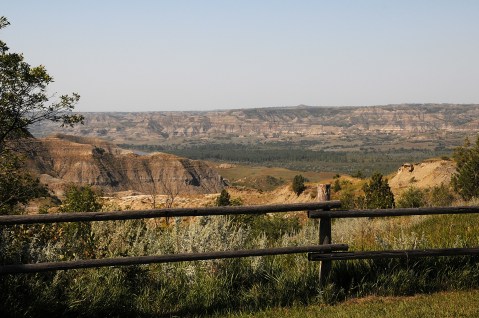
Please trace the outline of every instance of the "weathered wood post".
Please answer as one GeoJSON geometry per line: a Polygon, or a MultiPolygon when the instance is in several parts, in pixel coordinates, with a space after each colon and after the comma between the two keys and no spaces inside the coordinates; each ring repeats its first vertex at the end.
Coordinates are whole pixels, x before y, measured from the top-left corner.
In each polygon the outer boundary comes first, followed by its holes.
{"type": "MultiPolygon", "coordinates": [[[[319,227],[319,244],[331,244],[332,241],[331,236],[331,218],[327,217],[321,217],[319,227]]],[[[320,285],[324,287],[330,275],[331,267],[331,261],[320,261],[320,285]]],[[[320,202],[325,201],[330,201],[331,197],[331,184],[318,184],[318,199],[320,202]]],[[[327,210],[326,208],[323,210],[327,210]]]]}

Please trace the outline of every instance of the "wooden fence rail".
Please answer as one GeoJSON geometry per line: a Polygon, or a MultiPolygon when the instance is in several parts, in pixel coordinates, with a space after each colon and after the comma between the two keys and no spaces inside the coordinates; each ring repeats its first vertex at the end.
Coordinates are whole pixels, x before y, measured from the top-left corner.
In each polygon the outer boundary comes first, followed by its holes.
{"type": "Polygon", "coordinates": [[[203,216],[226,215],[235,215],[248,214],[252,215],[269,213],[288,212],[295,212],[316,210],[338,208],[340,207],[340,201],[322,202],[273,205],[254,206],[220,207],[190,208],[175,208],[167,209],[145,210],[120,211],[108,212],[89,212],[67,213],[27,215],[10,215],[0,216],[0,225],[35,224],[65,222],[98,221],[119,220],[140,219],[166,217],[182,217],[203,216]]]}
{"type": "Polygon", "coordinates": [[[427,257],[452,256],[479,255],[479,248],[455,248],[433,249],[421,249],[399,250],[366,251],[343,252],[319,253],[312,253],[308,254],[308,259],[311,261],[321,261],[344,260],[371,259],[396,258],[408,258],[427,257]]]}
{"type": "Polygon", "coordinates": [[[321,245],[297,247],[289,247],[262,249],[258,249],[196,253],[189,253],[149,256],[125,257],[68,261],[60,262],[50,262],[31,264],[17,264],[0,266],[0,274],[27,273],[43,272],[47,271],[77,269],[97,267],[118,266],[135,265],[159,263],[168,263],[188,261],[208,260],[234,258],[238,258],[258,256],[279,255],[295,254],[313,252],[329,252],[334,251],[347,250],[348,246],[344,244],[330,244],[328,245],[321,245]]]}
{"type": "Polygon", "coordinates": [[[433,215],[454,214],[458,214],[479,213],[479,206],[462,206],[458,207],[442,207],[420,208],[408,208],[386,209],[362,210],[351,210],[319,211],[308,211],[308,217],[313,218],[349,218],[372,217],[410,216],[421,215],[433,215]]]}

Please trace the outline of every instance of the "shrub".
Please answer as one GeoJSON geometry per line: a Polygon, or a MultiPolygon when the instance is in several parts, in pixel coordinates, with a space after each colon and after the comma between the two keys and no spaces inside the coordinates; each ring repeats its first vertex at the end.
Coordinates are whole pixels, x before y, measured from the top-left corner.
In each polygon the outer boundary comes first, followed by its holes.
{"type": "Polygon", "coordinates": [[[421,190],[417,188],[413,187],[409,187],[406,191],[402,193],[397,202],[397,206],[401,208],[416,208],[421,207],[425,205],[425,193],[421,190]]]}
{"type": "Polygon", "coordinates": [[[357,171],[357,172],[351,175],[354,178],[364,179],[365,177],[364,173],[360,170],[357,171]]]}
{"type": "Polygon", "coordinates": [[[341,190],[341,186],[340,181],[339,179],[335,179],[334,184],[333,182],[333,186],[332,188],[334,192],[339,192],[341,190]]]}
{"type": "Polygon", "coordinates": [[[96,212],[102,210],[102,204],[100,201],[99,194],[94,191],[90,186],[84,186],[68,185],[65,194],[66,197],[60,209],[61,212],[96,212]]]}
{"type": "Polygon", "coordinates": [[[428,205],[433,206],[451,206],[455,198],[453,194],[451,192],[448,186],[441,184],[430,189],[428,201],[428,205]]]}
{"type": "Polygon", "coordinates": [[[355,198],[353,190],[349,188],[345,189],[341,192],[339,199],[341,202],[341,208],[344,209],[354,209],[355,207],[355,198]]]}

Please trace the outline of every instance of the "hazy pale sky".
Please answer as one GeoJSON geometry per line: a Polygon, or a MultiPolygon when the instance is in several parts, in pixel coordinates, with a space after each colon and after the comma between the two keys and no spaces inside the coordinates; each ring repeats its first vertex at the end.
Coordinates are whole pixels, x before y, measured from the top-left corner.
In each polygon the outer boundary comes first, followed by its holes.
{"type": "Polygon", "coordinates": [[[59,93],[78,92],[82,97],[77,111],[120,111],[199,110],[254,107],[287,106],[302,104],[324,106],[357,105],[371,105],[410,102],[479,103],[479,0],[378,0],[296,1],[266,0],[128,1],[98,0],[66,1],[2,0],[0,14],[6,16],[11,23],[0,35],[14,52],[23,52],[27,61],[33,65],[43,64],[56,81],[52,89],[59,93]]]}

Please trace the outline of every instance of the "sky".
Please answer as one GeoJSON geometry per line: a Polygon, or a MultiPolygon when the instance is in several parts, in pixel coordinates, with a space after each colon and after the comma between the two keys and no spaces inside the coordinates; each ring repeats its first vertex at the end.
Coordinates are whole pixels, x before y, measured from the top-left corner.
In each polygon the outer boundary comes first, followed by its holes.
{"type": "Polygon", "coordinates": [[[82,96],[77,111],[155,111],[200,110],[305,105],[317,106],[376,105],[407,103],[479,103],[479,0],[338,0],[334,1],[262,0],[222,0],[120,1],[0,0],[0,14],[8,18],[11,25],[0,31],[0,36],[14,52],[23,52],[26,61],[32,65],[44,65],[56,81],[49,89],[53,93],[61,94],[77,92],[82,96]]]}

